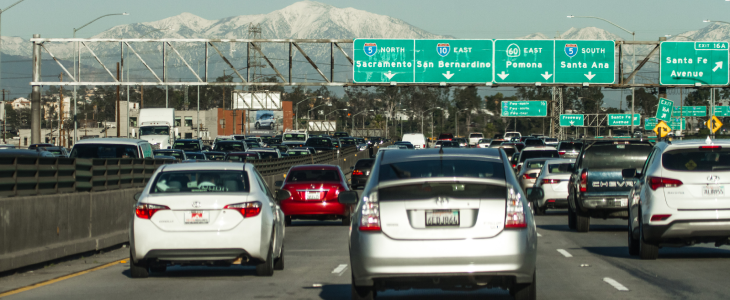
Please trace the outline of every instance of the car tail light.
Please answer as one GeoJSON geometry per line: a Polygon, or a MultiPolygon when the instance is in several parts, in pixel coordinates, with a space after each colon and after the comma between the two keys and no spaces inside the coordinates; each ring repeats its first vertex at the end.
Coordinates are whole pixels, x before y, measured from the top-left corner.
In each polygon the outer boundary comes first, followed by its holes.
{"type": "Polygon", "coordinates": [[[671,217],[671,214],[659,214],[655,215],[652,215],[650,221],[664,221],[671,217]]]}
{"type": "Polygon", "coordinates": [[[721,150],[722,148],[722,146],[716,145],[709,145],[705,146],[700,146],[699,149],[702,150],[721,150]]]}
{"type": "Polygon", "coordinates": [[[559,155],[563,155],[566,154],[566,151],[559,151],[559,155]]]}
{"type": "Polygon", "coordinates": [[[580,182],[580,192],[586,192],[587,190],[587,171],[585,170],[581,173],[580,182]]]}
{"type": "Polygon", "coordinates": [[[363,175],[364,173],[360,170],[355,169],[354,171],[353,169],[352,175],[363,175]]]}
{"type": "Polygon", "coordinates": [[[523,178],[526,179],[536,179],[535,173],[525,173],[524,175],[523,173],[523,178]]]}
{"type": "Polygon", "coordinates": [[[262,206],[261,202],[256,201],[254,202],[248,202],[233,204],[228,205],[224,206],[224,209],[228,209],[237,210],[245,218],[255,217],[260,214],[262,206]]]}
{"type": "Polygon", "coordinates": [[[515,168],[516,168],[516,164],[512,164],[512,167],[515,168]]]}
{"type": "Polygon", "coordinates": [[[369,196],[363,197],[364,203],[362,207],[361,219],[359,227],[359,231],[380,232],[381,228],[379,212],[379,206],[377,192],[372,192],[369,196]]]}
{"type": "Polygon", "coordinates": [[[506,213],[505,224],[505,228],[526,228],[527,226],[521,196],[514,188],[509,188],[507,196],[506,213]]]}
{"type": "Polygon", "coordinates": [[[681,186],[683,184],[682,181],[675,179],[666,178],[658,177],[649,177],[648,179],[650,187],[653,190],[657,190],[657,189],[662,187],[666,188],[677,187],[681,186]]]}
{"type": "Polygon", "coordinates": [[[424,143],[421,148],[421,149],[425,149],[426,147],[426,146],[424,143]]]}
{"type": "Polygon", "coordinates": [[[137,205],[135,210],[136,216],[142,219],[151,219],[152,216],[157,212],[163,210],[169,210],[169,207],[161,205],[149,204],[143,203],[145,204],[141,204],[137,205]]]}
{"type": "Polygon", "coordinates": [[[557,184],[561,182],[561,180],[557,179],[543,179],[542,182],[544,184],[557,184]]]}

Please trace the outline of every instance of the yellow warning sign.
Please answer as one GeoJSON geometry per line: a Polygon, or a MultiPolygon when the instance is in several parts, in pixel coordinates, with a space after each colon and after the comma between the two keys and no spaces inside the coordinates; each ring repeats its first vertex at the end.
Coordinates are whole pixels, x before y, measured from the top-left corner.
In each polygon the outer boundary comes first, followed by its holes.
{"type": "Polygon", "coordinates": [[[723,123],[715,116],[713,115],[706,123],[707,128],[712,131],[713,134],[722,127],[723,123]]]}
{"type": "Polygon", "coordinates": [[[662,138],[666,137],[671,130],[671,129],[664,121],[660,120],[653,130],[657,135],[658,137],[662,138]]]}

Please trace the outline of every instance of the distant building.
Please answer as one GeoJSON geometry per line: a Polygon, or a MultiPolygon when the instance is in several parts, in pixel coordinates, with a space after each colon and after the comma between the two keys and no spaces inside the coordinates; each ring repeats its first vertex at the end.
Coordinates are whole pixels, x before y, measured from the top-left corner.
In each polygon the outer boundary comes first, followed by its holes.
{"type": "Polygon", "coordinates": [[[31,107],[31,103],[30,100],[27,99],[22,97],[20,97],[9,103],[12,105],[12,109],[14,110],[26,108],[30,108],[31,107]]]}

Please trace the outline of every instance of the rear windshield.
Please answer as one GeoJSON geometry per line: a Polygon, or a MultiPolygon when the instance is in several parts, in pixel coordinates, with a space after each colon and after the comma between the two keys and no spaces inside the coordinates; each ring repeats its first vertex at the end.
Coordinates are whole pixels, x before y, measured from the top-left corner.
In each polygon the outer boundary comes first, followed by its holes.
{"type": "Polygon", "coordinates": [[[528,139],[524,142],[526,146],[541,146],[546,144],[542,141],[543,140],[538,139],[528,139]]]}
{"type": "Polygon", "coordinates": [[[283,140],[292,141],[305,141],[306,139],[306,135],[304,134],[284,134],[283,139],[283,140]]]}
{"type": "Polygon", "coordinates": [[[69,158],[139,158],[137,145],[125,145],[103,144],[78,144],[74,146],[69,158]]]}
{"type": "Polygon", "coordinates": [[[440,134],[438,138],[439,139],[453,139],[453,134],[440,134]]]}
{"type": "Polygon", "coordinates": [[[502,144],[503,143],[505,142],[503,141],[491,141],[489,146],[491,147],[493,146],[497,146],[502,144]]]}
{"type": "Polygon", "coordinates": [[[652,146],[648,144],[608,144],[604,145],[595,145],[587,149],[583,157],[582,168],[593,169],[637,169],[641,171],[649,153],[652,149],[652,146]]]}
{"type": "Polygon", "coordinates": [[[202,170],[183,171],[163,172],[158,175],[150,190],[150,193],[191,193],[214,192],[224,193],[227,192],[249,192],[249,186],[247,173],[243,171],[202,170]]]}
{"type": "Polygon", "coordinates": [[[154,154],[156,156],[171,156],[176,158],[177,159],[182,159],[182,153],[178,152],[168,151],[155,151],[154,154]]]}
{"type": "Polygon", "coordinates": [[[333,146],[332,142],[330,139],[318,138],[311,138],[307,140],[306,145],[311,146],[333,146]]]}
{"type": "Polygon", "coordinates": [[[582,143],[561,143],[558,148],[559,151],[569,151],[573,150],[580,151],[580,150],[582,147],[582,143]]]}
{"type": "Polygon", "coordinates": [[[559,154],[557,150],[529,150],[531,151],[526,151],[522,152],[520,156],[520,160],[521,162],[531,158],[543,158],[541,157],[550,158],[560,158],[559,154]]]}
{"type": "Polygon", "coordinates": [[[483,138],[483,135],[481,134],[470,134],[470,138],[483,138]]]}
{"type": "Polygon", "coordinates": [[[502,148],[500,149],[504,150],[507,156],[512,156],[516,151],[516,149],[514,148],[502,148]]]}
{"type": "Polygon", "coordinates": [[[262,152],[264,151],[260,152],[259,153],[260,157],[261,155],[261,159],[274,159],[279,158],[277,153],[273,152],[262,152]]]}
{"type": "Polygon", "coordinates": [[[526,168],[530,169],[541,168],[544,166],[545,161],[530,161],[532,162],[528,162],[526,168]]]}
{"type": "Polygon", "coordinates": [[[290,151],[288,152],[287,153],[287,154],[292,155],[307,155],[311,154],[307,151],[290,151]]]}
{"type": "Polygon", "coordinates": [[[669,170],[678,171],[699,172],[706,171],[730,171],[730,149],[715,149],[709,150],[686,149],[682,150],[675,150],[666,152],[662,156],[662,163],[663,167],[669,170]]]}
{"type": "Polygon", "coordinates": [[[412,200],[431,199],[439,197],[445,197],[455,199],[475,199],[494,198],[503,199],[507,196],[507,191],[506,187],[487,184],[481,184],[445,182],[431,182],[423,184],[416,184],[378,189],[378,201],[395,201],[412,200]]]}
{"type": "Polygon", "coordinates": [[[339,172],[336,170],[294,170],[289,173],[286,178],[287,182],[307,182],[311,181],[320,182],[339,182],[340,180],[339,172]]]}
{"type": "Polygon", "coordinates": [[[256,156],[242,155],[235,155],[233,156],[228,156],[227,160],[229,160],[235,162],[243,162],[249,160],[256,160],[257,158],[256,156]]]}
{"type": "Polygon", "coordinates": [[[210,160],[218,161],[226,159],[225,158],[226,154],[222,153],[218,154],[218,153],[213,154],[209,153],[206,153],[207,158],[210,160]]]}
{"type": "Polygon", "coordinates": [[[372,168],[374,161],[373,159],[367,159],[363,160],[358,160],[355,166],[356,169],[365,168],[372,168]]]}
{"type": "Polygon", "coordinates": [[[205,155],[201,153],[186,153],[186,157],[189,159],[206,159],[205,155]]]}
{"type": "Polygon", "coordinates": [[[554,174],[569,173],[573,172],[571,170],[575,164],[571,163],[562,163],[560,164],[549,164],[548,169],[549,173],[554,174]]]}
{"type": "Polygon", "coordinates": [[[383,165],[380,168],[379,182],[394,180],[416,178],[451,177],[486,178],[505,180],[504,166],[501,162],[470,160],[444,160],[434,160],[399,162],[383,165]]]}
{"type": "Polygon", "coordinates": [[[200,144],[199,142],[187,141],[180,142],[178,141],[174,143],[172,148],[174,149],[178,149],[186,151],[201,151],[200,144]]]}
{"type": "Polygon", "coordinates": [[[217,143],[214,150],[217,151],[245,151],[244,147],[241,142],[220,142],[218,143],[217,143]]]}

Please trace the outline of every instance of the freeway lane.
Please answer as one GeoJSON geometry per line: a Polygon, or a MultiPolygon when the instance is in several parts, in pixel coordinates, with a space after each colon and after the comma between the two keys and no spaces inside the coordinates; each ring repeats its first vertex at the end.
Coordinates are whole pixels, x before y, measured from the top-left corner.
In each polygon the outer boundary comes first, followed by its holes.
{"type": "MultiPolygon", "coordinates": [[[[568,230],[566,211],[548,211],[548,215],[537,217],[539,237],[538,268],[538,294],[541,299],[719,299],[730,293],[730,287],[725,283],[730,265],[730,247],[715,248],[710,246],[660,250],[660,259],[656,261],[644,261],[628,256],[626,245],[625,220],[592,220],[591,233],[581,234],[568,230]]],[[[78,299],[83,298],[106,299],[145,299],[162,298],[197,299],[203,298],[242,299],[348,299],[350,291],[350,273],[347,246],[347,227],[340,226],[337,222],[295,221],[293,226],[287,228],[285,250],[285,271],[277,271],[271,278],[255,277],[253,267],[208,268],[202,267],[171,267],[167,272],[155,274],[148,279],[134,280],[129,278],[128,264],[118,264],[90,273],[10,296],[4,299],[78,299]]],[[[455,291],[421,290],[380,292],[379,299],[442,299],[446,298],[473,299],[511,299],[504,290],[455,291]]]]}

